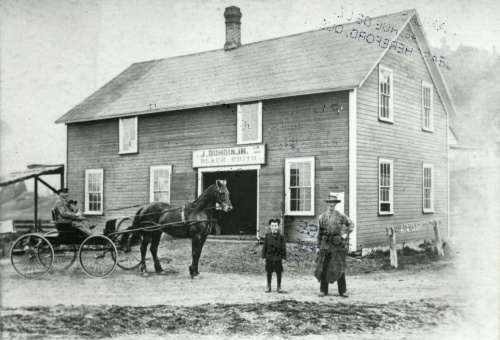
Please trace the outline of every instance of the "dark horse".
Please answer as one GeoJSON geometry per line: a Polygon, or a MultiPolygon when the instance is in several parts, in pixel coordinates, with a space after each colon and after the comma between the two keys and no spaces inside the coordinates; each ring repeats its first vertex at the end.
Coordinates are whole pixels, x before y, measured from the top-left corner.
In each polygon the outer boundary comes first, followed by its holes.
{"type": "MultiPolygon", "coordinates": [[[[142,235],[140,271],[147,275],[145,259],[148,244],[151,243],[150,251],[152,255],[156,272],[160,272],[163,270],[157,256],[158,246],[163,232],[175,237],[186,238],[192,238],[192,262],[189,268],[191,277],[199,275],[198,268],[198,264],[202,249],[207,237],[210,232],[212,217],[217,204],[226,212],[230,211],[232,208],[225,180],[217,180],[216,183],[207,188],[194,202],[188,204],[183,207],[178,207],[162,202],[154,202],[138,210],[136,214],[132,226],[127,230],[142,229],[146,229],[132,233],[131,242],[138,235],[142,235]]],[[[129,234],[125,233],[121,241],[122,246],[127,243],[129,234]]]]}

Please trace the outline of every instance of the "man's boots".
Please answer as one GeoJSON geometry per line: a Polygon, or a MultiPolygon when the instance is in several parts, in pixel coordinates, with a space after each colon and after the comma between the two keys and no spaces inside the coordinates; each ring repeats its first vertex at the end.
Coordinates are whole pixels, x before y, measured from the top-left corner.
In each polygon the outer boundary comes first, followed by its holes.
{"type": "Polygon", "coordinates": [[[264,292],[269,293],[271,292],[271,287],[269,284],[267,287],[267,290],[264,292]]]}

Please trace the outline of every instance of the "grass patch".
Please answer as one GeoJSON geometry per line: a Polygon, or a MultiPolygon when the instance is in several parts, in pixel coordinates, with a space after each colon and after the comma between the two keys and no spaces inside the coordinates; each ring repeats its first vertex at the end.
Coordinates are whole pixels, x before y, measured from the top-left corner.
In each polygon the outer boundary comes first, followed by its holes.
{"type": "MultiPolygon", "coordinates": [[[[207,241],[202,251],[199,266],[200,272],[244,274],[264,274],[265,259],[261,259],[262,245],[251,242],[231,243],[227,242],[207,241]]],[[[389,251],[383,252],[378,251],[361,258],[347,256],[347,275],[362,275],[377,272],[395,271],[390,265],[389,251]]],[[[434,255],[424,251],[420,252],[409,248],[404,248],[403,251],[398,251],[398,270],[412,270],[419,271],[429,269],[435,270],[447,266],[449,262],[440,260],[434,255]]],[[[312,275],[316,267],[316,253],[306,248],[299,248],[294,244],[287,244],[288,257],[284,264],[286,275],[312,275]]],[[[164,259],[164,270],[168,264],[174,265],[191,264],[191,240],[165,238],[160,244],[159,257],[164,259]]]]}
{"type": "Polygon", "coordinates": [[[124,334],[134,334],[139,336],[153,333],[160,335],[190,333],[206,335],[250,334],[295,336],[336,332],[356,333],[380,329],[385,330],[396,330],[404,328],[419,328],[425,325],[437,324],[451,308],[446,302],[438,299],[430,299],[425,301],[403,301],[385,304],[367,303],[337,303],[333,305],[289,300],[267,303],[233,304],[207,304],[196,307],[165,306],[161,305],[148,307],[116,306],[103,305],[99,306],[82,306],[78,307],[68,306],[42,307],[38,310],[28,312],[24,309],[3,310],[2,327],[4,334],[73,335],[89,338],[115,337],[124,334]]]}

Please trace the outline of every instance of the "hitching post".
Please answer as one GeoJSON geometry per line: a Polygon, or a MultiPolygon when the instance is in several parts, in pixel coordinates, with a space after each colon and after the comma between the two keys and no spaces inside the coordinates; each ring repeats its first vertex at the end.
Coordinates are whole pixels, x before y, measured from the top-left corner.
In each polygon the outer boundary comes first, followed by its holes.
{"type": "Polygon", "coordinates": [[[389,243],[390,245],[390,265],[395,268],[399,267],[398,266],[397,256],[396,241],[396,234],[394,230],[394,227],[390,227],[389,243]]]}
{"type": "Polygon", "coordinates": [[[439,256],[444,256],[443,244],[441,239],[438,227],[438,221],[436,221],[434,227],[435,236],[436,240],[436,244],[437,252],[439,256]]]}

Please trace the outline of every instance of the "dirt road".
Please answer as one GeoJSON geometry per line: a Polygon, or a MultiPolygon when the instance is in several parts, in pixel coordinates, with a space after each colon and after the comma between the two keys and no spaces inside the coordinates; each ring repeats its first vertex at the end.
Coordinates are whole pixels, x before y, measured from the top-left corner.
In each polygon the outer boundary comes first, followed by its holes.
{"type": "MultiPolygon", "coordinates": [[[[125,271],[118,268],[111,276],[101,279],[88,277],[78,265],[74,265],[68,272],[52,272],[40,280],[30,280],[20,277],[13,269],[8,261],[2,260],[1,264],[2,274],[2,306],[6,307],[72,305],[98,305],[103,304],[125,306],[148,306],[161,304],[190,306],[208,303],[221,303],[232,304],[266,302],[290,299],[298,301],[309,301],[331,303],[336,303],[340,298],[334,295],[322,299],[318,297],[319,285],[313,276],[299,276],[291,277],[284,275],[283,284],[284,294],[271,293],[265,294],[265,276],[203,273],[191,280],[186,266],[164,265],[167,272],[162,275],[152,274],[148,277],[142,277],[137,271],[125,271]]],[[[450,279],[452,272],[427,272],[417,275],[406,272],[385,273],[348,277],[349,302],[383,303],[411,298],[415,300],[434,298],[455,299],[457,290],[463,289],[458,281],[450,279]]],[[[336,293],[334,285],[330,292],[336,293]]]]}
{"type": "MultiPolygon", "coordinates": [[[[418,266],[403,270],[377,271],[361,275],[348,275],[347,280],[349,299],[343,299],[336,294],[336,284],[331,287],[329,297],[318,297],[319,285],[312,275],[312,270],[303,263],[300,271],[286,266],[283,281],[284,294],[277,294],[274,280],[272,293],[265,294],[265,275],[255,275],[245,267],[236,274],[243,260],[235,261],[224,259],[227,254],[219,250],[229,248],[209,241],[205,249],[200,276],[192,280],[188,274],[189,254],[184,251],[189,245],[178,241],[170,243],[165,241],[161,256],[165,274],[143,277],[136,271],[125,271],[118,268],[106,279],[89,278],[77,264],[66,272],[52,272],[40,280],[29,280],[17,275],[7,259],[0,260],[1,306],[3,337],[17,339],[68,339],[111,338],[116,339],[159,338],[197,339],[201,336],[211,339],[281,338],[297,335],[309,339],[323,338],[356,339],[498,339],[498,319],[498,300],[491,297],[498,296],[498,264],[493,258],[489,261],[479,261],[472,254],[448,261],[439,261],[423,268],[418,266]],[[223,274],[218,264],[226,266],[223,274]],[[489,273],[489,277],[480,273],[489,273]]],[[[249,259],[246,264],[260,260],[251,247],[237,246],[249,259]]]]}

